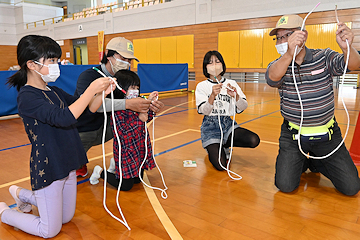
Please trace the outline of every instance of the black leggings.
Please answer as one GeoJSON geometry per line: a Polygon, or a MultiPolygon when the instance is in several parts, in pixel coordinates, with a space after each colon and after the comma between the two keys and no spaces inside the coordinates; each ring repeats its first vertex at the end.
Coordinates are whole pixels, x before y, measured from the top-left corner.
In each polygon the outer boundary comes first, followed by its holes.
{"type": "MultiPolygon", "coordinates": [[[[128,191],[132,189],[133,185],[141,182],[140,178],[139,177],[135,177],[135,178],[126,179],[124,178],[122,179],[122,183],[120,189],[122,191],[128,191]]],[[[115,174],[113,173],[107,172],[107,182],[111,185],[116,188],[118,188],[120,181],[120,179],[117,179],[115,174]]],[[[104,179],[104,171],[102,171],[100,175],[101,178],[104,179]]],[[[141,173],[141,177],[143,177],[144,171],[142,168],[141,173]]]]}
{"type": "MultiPolygon", "coordinates": [[[[255,133],[251,131],[244,128],[239,127],[234,130],[234,134],[233,145],[235,147],[241,147],[254,148],[258,146],[260,142],[260,140],[259,136],[255,133]]],[[[206,149],[208,153],[210,161],[215,168],[220,171],[224,170],[220,165],[218,161],[220,144],[219,143],[215,143],[207,146],[206,149]]],[[[229,148],[231,145],[232,134],[230,134],[230,135],[226,142],[222,147],[221,153],[221,157],[220,161],[225,168],[227,164],[227,160],[226,155],[224,151],[224,148],[229,148]]]]}

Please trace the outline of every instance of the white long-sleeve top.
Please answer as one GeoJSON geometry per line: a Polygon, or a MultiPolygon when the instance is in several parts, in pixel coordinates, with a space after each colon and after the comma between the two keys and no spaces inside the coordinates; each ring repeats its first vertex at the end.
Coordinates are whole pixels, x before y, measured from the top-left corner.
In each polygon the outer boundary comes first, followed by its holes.
{"type": "Polygon", "coordinates": [[[195,94],[197,110],[199,114],[207,115],[212,116],[217,116],[219,110],[221,116],[229,116],[234,115],[233,105],[232,105],[231,101],[234,101],[231,96],[227,94],[226,86],[227,86],[229,82],[231,86],[235,87],[239,96],[239,100],[235,103],[236,107],[236,113],[240,113],[246,109],[248,105],[245,94],[242,91],[238,84],[234,80],[222,78],[220,82],[224,85],[223,86],[220,92],[216,97],[213,105],[210,104],[208,100],[212,92],[212,87],[218,82],[214,82],[210,79],[205,80],[199,83],[196,88],[195,94]],[[218,106],[214,107],[215,103],[218,106]]]}

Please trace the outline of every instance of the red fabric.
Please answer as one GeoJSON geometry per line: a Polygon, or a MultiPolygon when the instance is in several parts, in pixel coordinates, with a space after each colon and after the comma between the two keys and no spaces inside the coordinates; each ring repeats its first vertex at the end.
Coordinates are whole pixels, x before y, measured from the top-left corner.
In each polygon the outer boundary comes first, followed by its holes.
{"type": "MultiPolygon", "coordinates": [[[[116,128],[120,139],[121,147],[121,158],[122,178],[127,179],[137,177],[139,176],[139,172],[140,166],[144,158],[146,149],[145,148],[145,123],[139,119],[139,113],[128,110],[121,110],[114,113],[116,128]]],[[[114,136],[113,147],[114,158],[116,165],[116,177],[120,179],[119,162],[119,147],[113,124],[113,120],[111,118],[111,124],[114,136]]],[[[147,158],[143,166],[143,169],[151,169],[156,166],[153,157],[151,144],[149,134],[148,132],[147,137],[147,158]]],[[[149,111],[148,115],[149,115],[148,121],[153,118],[153,114],[149,111]]]]}

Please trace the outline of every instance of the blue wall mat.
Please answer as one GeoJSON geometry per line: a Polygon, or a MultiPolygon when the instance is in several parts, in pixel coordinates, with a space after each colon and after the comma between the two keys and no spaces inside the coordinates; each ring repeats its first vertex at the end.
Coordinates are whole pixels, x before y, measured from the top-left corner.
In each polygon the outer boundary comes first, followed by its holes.
{"type": "Polygon", "coordinates": [[[153,91],[157,91],[160,92],[165,91],[169,91],[183,89],[188,89],[188,64],[138,64],[138,74],[141,80],[140,91],[142,93],[149,93],[153,91]]]}
{"type": "MultiPolygon", "coordinates": [[[[9,88],[6,84],[7,79],[17,71],[0,71],[0,116],[4,116],[8,115],[17,114],[18,113],[17,108],[17,102],[16,100],[17,96],[17,92],[15,88],[9,88]]],[[[61,65],[60,68],[61,75],[60,76],[55,83],[51,83],[48,85],[54,85],[59,87],[70,94],[74,94],[76,87],[76,83],[79,75],[85,70],[98,65],[61,65]]]]}
{"type": "MultiPolygon", "coordinates": [[[[149,93],[153,91],[169,91],[183,89],[188,89],[188,64],[138,64],[138,73],[141,80],[141,84],[140,93],[149,93]]],[[[18,113],[17,108],[17,92],[15,88],[9,88],[6,84],[7,79],[17,71],[0,71],[0,116],[12,115],[18,113]]],[[[83,71],[98,65],[61,65],[60,70],[61,74],[55,83],[49,83],[50,86],[58,86],[70,94],[74,94],[78,77],[83,71]]]]}

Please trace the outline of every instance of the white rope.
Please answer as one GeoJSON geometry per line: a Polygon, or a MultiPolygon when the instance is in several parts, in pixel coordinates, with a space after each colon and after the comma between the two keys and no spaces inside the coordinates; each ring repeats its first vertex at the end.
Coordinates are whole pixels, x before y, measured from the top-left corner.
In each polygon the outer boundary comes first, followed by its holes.
{"type": "MultiPolygon", "coordinates": [[[[120,219],[113,214],[107,207],[106,203],[107,175],[105,159],[105,148],[104,146],[106,133],[107,117],[105,101],[102,102],[104,113],[104,125],[102,143],[103,160],[104,182],[104,190],[103,205],[106,211],[115,219],[123,224],[129,230],[131,230],[124,216],[119,203],[119,196],[122,183],[122,179],[121,156],[121,144],[120,139],[118,133],[116,129],[116,125],[114,113],[114,98],[112,89],[111,85],[111,95],[112,105],[111,103],[112,108],[111,115],[112,113],[113,124],[115,131],[116,138],[118,142],[119,150],[118,148],[119,154],[119,172],[120,176],[119,183],[116,196],[116,201],[119,212],[123,220],[120,219]]],[[[144,159],[140,167],[139,172],[139,177],[142,183],[146,186],[153,189],[157,189],[161,191],[162,198],[166,199],[167,195],[166,190],[168,189],[165,183],[163,175],[160,169],[157,164],[154,155],[154,161],[161,175],[162,180],[166,189],[162,189],[150,186],[146,183],[145,183],[141,177],[141,170],[147,156],[147,127],[145,121],[145,145],[146,151],[144,159]]],[[[119,90],[124,91],[117,83],[115,79],[111,78],[114,82],[116,86],[119,90]]],[[[108,77],[102,72],[96,68],[92,68],[104,77],[108,77]]],[[[154,136],[154,118],[153,121],[153,139],[155,139],[154,136]]],[[[103,100],[105,97],[105,91],[103,91],[102,94],[103,100]]],[[[153,147],[156,141],[153,140],[153,147]]],[[[154,147],[153,152],[154,154],[154,147]]]]}
{"type": "MultiPolygon", "coordinates": [[[[105,160],[105,144],[107,120],[107,115],[105,101],[104,102],[105,96],[105,91],[102,92],[102,97],[103,101],[102,102],[104,113],[104,126],[102,140],[103,163],[104,179],[104,190],[103,205],[105,209],[109,214],[111,216],[115,219],[121,223],[129,230],[131,230],[124,216],[119,203],[119,194],[122,182],[122,178],[121,163],[119,159],[119,161],[120,177],[120,179],[116,197],[116,201],[119,212],[123,220],[120,219],[113,214],[107,207],[106,203],[107,175],[107,170],[105,160]]],[[[111,87],[112,111],[112,114],[114,126],[116,130],[116,127],[114,117],[114,106],[112,86],[111,87]]],[[[119,145],[119,158],[120,160],[121,159],[121,145],[119,137],[117,131],[115,131],[116,135],[119,145]]],[[[108,77],[98,69],[96,68],[92,68],[95,70],[104,77],[108,77]]],[[[113,78],[110,78],[116,85],[121,91],[122,89],[116,82],[113,78]]]]}
{"type": "MultiPolygon", "coordinates": [[[[104,119],[104,125],[102,143],[103,160],[104,182],[104,190],[103,205],[106,211],[115,219],[120,222],[129,230],[131,230],[122,212],[119,202],[119,194],[122,182],[121,159],[121,145],[119,137],[117,131],[115,131],[118,142],[119,148],[119,158],[120,180],[117,192],[116,199],[117,206],[123,220],[120,219],[113,214],[107,207],[106,203],[107,175],[105,159],[105,138],[106,134],[107,116],[105,102],[104,100],[105,96],[105,91],[103,91],[102,94],[103,99],[104,119]]],[[[114,117],[114,108],[113,93],[111,90],[112,106],[112,114],[114,126],[115,130],[116,128],[114,117]]],[[[115,82],[114,78],[112,80],[115,82]]],[[[111,89],[112,91],[112,86],[111,89]]]]}
{"type": "MultiPolygon", "coordinates": [[[[229,177],[234,180],[241,180],[242,178],[240,175],[230,170],[230,165],[232,154],[233,148],[234,128],[235,119],[236,111],[236,107],[235,105],[236,101],[233,96],[232,98],[231,96],[231,102],[234,101],[234,105],[233,103],[234,108],[234,112],[232,126],[232,136],[231,141],[230,154],[229,159],[227,163],[227,167],[226,168],[222,165],[221,160],[221,155],[223,139],[223,132],[221,124],[219,107],[217,105],[217,111],[218,119],[221,135],[220,145],[219,150],[219,154],[218,161],[221,168],[227,171],[229,177]],[[237,178],[232,176],[231,174],[232,174],[238,177],[237,178]]],[[[220,84],[219,80],[214,76],[216,81],[220,84]]],[[[232,89],[227,86],[226,87],[226,88],[231,90],[232,91],[234,90],[232,89]]],[[[216,100],[219,102],[220,102],[220,100],[216,100]]]]}
{"type": "Polygon", "coordinates": [[[144,181],[143,180],[141,176],[141,170],[147,158],[148,153],[147,140],[147,136],[148,128],[147,130],[146,120],[144,124],[145,126],[145,155],[140,167],[139,172],[139,177],[141,181],[145,186],[155,190],[160,190],[161,192],[161,196],[164,200],[165,199],[168,197],[166,191],[168,188],[165,183],[165,181],[162,172],[159,167],[157,163],[154,155],[155,147],[155,138],[154,134],[155,124],[155,115],[152,121],[153,126],[153,130],[152,132],[153,138],[152,151],[154,162],[161,176],[163,184],[165,188],[163,189],[156,187],[151,186],[149,185],[144,181]]]}

